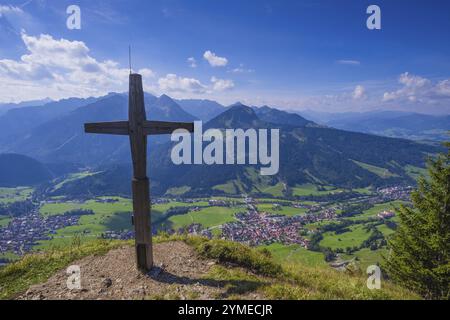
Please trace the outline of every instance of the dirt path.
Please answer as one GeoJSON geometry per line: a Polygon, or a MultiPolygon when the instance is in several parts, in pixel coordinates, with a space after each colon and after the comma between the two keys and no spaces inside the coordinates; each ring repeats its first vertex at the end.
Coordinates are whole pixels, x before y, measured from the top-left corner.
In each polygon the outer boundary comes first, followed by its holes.
{"type": "Polygon", "coordinates": [[[225,284],[214,280],[205,280],[204,277],[210,268],[214,266],[215,261],[200,259],[191,247],[182,242],[168,242],[154,245],[155,267],[160,265],[147,275],[143,275],[136,270],[134,247],[125,247],[113,250],[103,256],[93,256],[85,258],[71,264],[80,266],[82,290],[68,290],[66,282],[69,276],[64,269],[60,271],[49,279],[46,283],[33,286],[24,294],[17,299],[87,299],[91,300],[98,299],[140,299],[155,298],[178,299],[215,299],[223,297],[225,284]]]}

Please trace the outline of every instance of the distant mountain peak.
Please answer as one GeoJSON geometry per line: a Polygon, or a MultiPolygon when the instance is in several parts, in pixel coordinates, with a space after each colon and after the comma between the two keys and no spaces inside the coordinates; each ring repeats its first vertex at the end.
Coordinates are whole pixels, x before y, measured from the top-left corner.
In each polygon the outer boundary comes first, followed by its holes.
{"type": "Polygon", "coordinates": [[[182,121],[192,121],[197,119],[195,117],[181,108],[179,104],[173,99],[169,95],[164,94],[157,98],[152,101],[147,102],[147,107],[148,117],[154,120],[159,120],[182,121]]]}
{"type": "Polygon", "coordinates": [[[258,117],[253,109],[249,107],[242,104],[237,105],[231,106],[224,112],[215,118],[208,122],[207,126],[211,128],[255,128],[264,126],[264,124],[258,117]]]}
{"type": "Polygon", "coordinates": [[[169,96],[165,94],[162,94],[158,99],[162,101],[173,101],[174,103],[174,100],[169,96]]]}
{"type": "Polygon", "coordinates": [[[299,127],[303,127],[308,126],[315,125],[313,122],[308,120],[297,114],[291,113],[267,106],[266,105],[258,108],[253,108],[256,114],[261,120],[272,123],[292,126],[299,127]]]}
{"type": "Polygon", "coordinates": [[[181,107],[184,111],[193,115],[199,119],[203,121],[208,121],[212,119],[220,114],[226,110],[224,106],[215,101],[211,100],[203,99],[184,99],[180,100],[175,100],[181,107]]]}
{"type": "Polygon", "coordinates": [[[242,106],[247,107],[246,105],[239,101],[235,103],[230,105],[229,108],[242,106]]]}

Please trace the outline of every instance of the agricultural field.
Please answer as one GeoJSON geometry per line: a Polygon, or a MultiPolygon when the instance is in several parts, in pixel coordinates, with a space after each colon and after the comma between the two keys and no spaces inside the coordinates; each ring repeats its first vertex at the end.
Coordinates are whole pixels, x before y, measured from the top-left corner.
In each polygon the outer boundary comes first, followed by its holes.
{"type": "Polygon", "coordinates": [[[327,267],[328,265],[324,260],[322,253],[310,251],[304,248],[299,245],[285,245],[277,243],[259,247],[261,248],[266,248],[271,252],[272,256],[276,262],[287,265],[292,264],[301,263],[301,264],[313,267],[321,266],[322,267],[327,267]]]}
{"type": "Polygon", "coordinates": [[[398,177],[398,175],[391,172],[387,169],[361,162],[354,160],[353,161],[354,163],[358,165],[362,168],[366,170],[375,174],[384,179],[392,177],[398,177]]]}
{"type": "Polygon", "coordinates": [[[11,218],[2,216],[0,216],[0,227],[3,227],[8,225],[8,224],[11,220],[11,218]]]}
{"type": "MultiPolygon", "coordinates": [[[[75,238],[79,239],[81,242],[98,237],[106,231],[113,231],[128,230],[132,229],[131,221],[132,203],[130,199],[118,197],[101,197],[94,200],[89,200],[85,202],[78,202],[70,201],[54,203],[47,203],[41,206],[40,213],[44,216],[59,215],[71,210],[80,209],[91,210],[96,214],[82,216],[79,221],[79,225],[64,228],[57,231],[52,240],[42,241],[36,248],[40,249],[53,246],[63,246],[70,245],[75,238]],[[118,200],[115,202],[100,202],[109,199],[113,199],[118,200]]],[[[203,201],[188,203],[171,201],[167,203],[152,205],[152,220],[155,225],[173,228],[174,230],[196,223],[200,223],[204,228],[217,227],[223,224],[234,220],[234,214],[243,210],[242,207],[238,206],[232,208],[222,207],[207,207],[209,202],[203,201]],[[168,218],[165,217],[165,212],[170,209],[178,207],[199,207],[200,211],[192,211],[186,214],[178,215],[174,215],[168,218]]],[[[219,229],[212,232],[217,234],[219,229]]]]}
{"type": "Polygon", "coordinates": [[[188,203],[173,201],[168,202],[170,203],[159,204],[155,204],[150,207],[152,207],[152,211],[156,211],[161,213],[165,212],[171,208],[182,207],[200,207],[209,206],[209,203],[206,201],[200,201],[192,203],[188,203]]]}
{"type": "Polygon", "coordinates": [[[9,204],[14,202],[23,201],[28,199],[32,196],[33,188],[25,187],[18,187],[16,188],[0,188],[0,204],[9,204]]]}
{"type": "Polygon", "coordinates": [[[261,192],[272,195],[272,196],[277,197],[281,197],[283,196],[284,186],[282,183],[279,183],[274,186],[269,186],[261,189],[261,192]]]}
{"type": "Polygon", "coordinates": [[[337,188],[330,186],[326,186],[320,187],[316,185],[312,184],[304,184],[302,185],[296,185],[298,186],[292,188],[292,192],[294,196],[319,196],[332,194],[341,192],[345,191],[345,190],[337,188]]]}
{"type": "Polygon", "coordinates": [[[264,203],[265,204],[259,204],[256,206],[260,212],[266,212],[272,214],[283,215],[290,216],[301,215],[305,214],[307,210],[302,208],[296,208],[288,206],[281,206],[277,207],[272,204],[268,204],[264,203]]]}
{"type": "Polygon", "coordinates": [[[174,230],[193,224],[201,224],[205,228],[217,227],[228,222],[234,221],[235,219],[234,215],[238,212],[245,210],[244,208],[238,207],[226,208],[228,207],[208,207],[198,211],[190,212],[186,214],[172,216],[164,222],[169,224],[174,230]]]}
{"type": "Polygon", "coordinates": [[[230,181],[225,184],[217,185],[212,188],[214,190],[222,191],[227,194],[238,194],[242,191],[241,190],[237,184],[232,181],[230,181]]]}
{"type": "Polygon", "coordinates": [[[110,203],[98,202],[95,200],[91,200],[81,203],[74,202],[48,203],[42,206],[40,211],[43,216],[55,215],[62,214],[68,211],[76,209],[92,210],[96,214],[81,216],[78,225],[60,229],[53,235],[53,239],[40,242],[36,249],[39,249],[54,246],[63,246],[70,245],[75,238],[79,237],[81,241],[99,237],[103,233],[108,230],[124,230],[132,228],[131,221],[132,204],[130,199],[115,197],[119,201],[110,203]]]}
{"type": "Polygon", "coordinates": [[[373,191],[371,187],[368,187],[364,188],[356,188],[351,190],[354,192],[356,192],[361,194],[368,195],[373,194],[373,191]]]}
{"type": "MultiPolygon", "coordinates": [[[[355,221],[364,220],[368,218],[372,218],[377,216],[377,214],[383,211],[393,211],[397,208],[399,208],[401,204],[407,204],[407,202],[403,201],[390,201],[392,202],[388,202],[374,205],[373,207],[367,210],[363,211],[363,214],[347,218],[344,219],[346,219],[355,221]]],[[[396,219],[394,216],[393,220],[395,221],[396,219]]]]}
{"type": "Polygon", "coordinates": [[[69,174],[65,179],[58,183],[53,187],[53,191],[57,191],[59,189],[67,183],[82,179],[87,177],[95,175],[101,172],[96,172],[84,171],[86,172],[81,172],[77,173],[69,174]]]}
{"type": "Polygon", "coordinates": [[[371,233],[364,229],[364,225],[362,224],[360,225],[355,225],[348,227],[351,231],[340,234],[335,234],[335,232],[325,232],[323,235],[324,239],[319,243],[323,247],[330,248],[334,250],[339,248],[344,250],[348,247],[359,246],[363,242],[368,239],[371,233]]]}
{"type": "Polygon", "coordinates": [[[47,203],[40,207],[40,213],[44,216],[57,215],[62,214],[68,211],[78,209],[91,210],[98,214],[109,214],[119,212],[132,212],[132,204],[130,199],[123,198],[119,197],[111,197],[118,201],[114,202],[98,202],[106,198],[99,198],[97,202],[97,200],[89,200],[85,202],[75,202],[67,201],[69,202],[47,203]]]}
{"type": "Polygon", "coordinates": [[[166,195],[179,196],[180,196],[191,190],[191,187],[187,186],[182,186],[184,187],[177,187],[171,188],[167,190],[166,195]]]}

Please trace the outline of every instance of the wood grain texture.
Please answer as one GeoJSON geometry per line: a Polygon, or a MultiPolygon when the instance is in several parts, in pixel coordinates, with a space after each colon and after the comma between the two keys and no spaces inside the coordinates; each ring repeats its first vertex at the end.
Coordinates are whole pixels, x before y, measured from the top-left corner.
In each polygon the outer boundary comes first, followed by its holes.
{"type": "Polygon", "coordinates": [[[106,134],[121,135],[129,135],[129,122],[127,121],[118,121],[114,122],[108,122],[92,123],[88,123],[84,124],[84,128],[86,133],[106,134]]]}
{"type": "Polygon", "coordinates": [[[170,134],[174,132],[175,130],[180,129],[184,129],[190,132],[194,131],[194,123],[174,122],[152,121],[146,121],[144,124],[144,130],[145,134],[150,135],[170,134]]]}
{"type": "Polygon", "coordinates": [[[153,267],[151,215],[150,201],[149,182],[147,175],[147,135],[169,134],[178,129],[184,129],[190,132],[194,131],[194,123],[179,122],[147,121],[146,116],[142,78],[140,74],[130,74],[129,81],[129,121],[104,122],[96,123],[88,123],[84,125],[86,133],[129,135],[132,156],[133,168],[132,193],[133,197],[133,218],[135,229],[135,240],[137,267],[140,271],[147,272],[153,267]]]}

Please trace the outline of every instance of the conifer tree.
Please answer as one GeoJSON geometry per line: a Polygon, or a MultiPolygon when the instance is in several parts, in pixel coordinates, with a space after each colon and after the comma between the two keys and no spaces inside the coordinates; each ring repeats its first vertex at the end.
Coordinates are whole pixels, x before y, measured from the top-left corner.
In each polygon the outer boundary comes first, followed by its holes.
{"type": "Polygon", "coordinates": [[[396,282],[420,294],[427,299],[450,299],[449,291],[450,269],[449,255],[450,241],[450,143],[446,143],[448,152],[428,161],[428,168],[429,178],[419,177],[418,188],[411,195],[413,208],[402,206],[396,211],[400,221],[397,231],[389,241],[389,252],[385,260],[384,268],[390,278],[396,282]]]}

